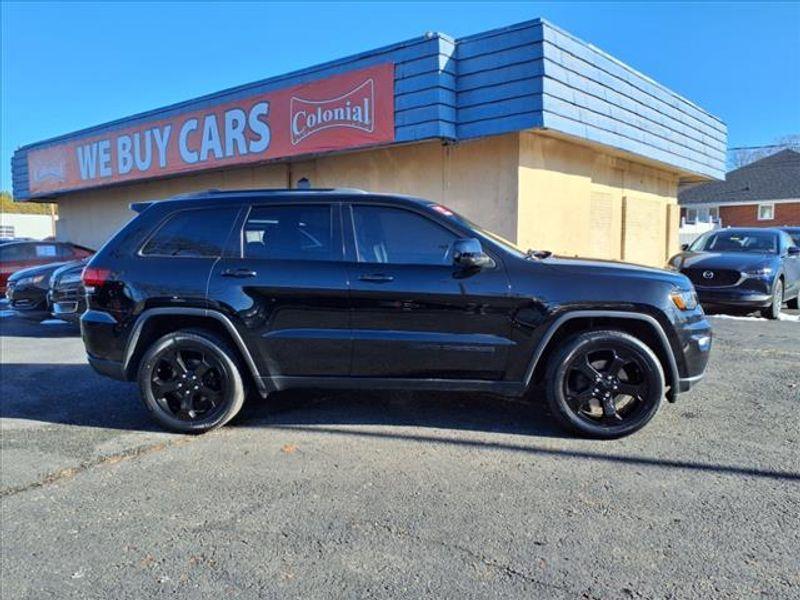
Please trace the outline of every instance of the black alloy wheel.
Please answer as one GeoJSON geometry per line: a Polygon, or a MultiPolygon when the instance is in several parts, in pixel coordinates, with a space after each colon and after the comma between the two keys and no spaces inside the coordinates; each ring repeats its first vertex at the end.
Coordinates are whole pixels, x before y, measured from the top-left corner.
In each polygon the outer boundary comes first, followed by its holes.
{"type": "Polygon", "coordinates": [[[193,330],[182,330],[165,335],[154,343],[142,359],[139,370],[139,384],[143,400],[160,424],[170,430],[181,432],[201,432],[221,426],[230,420],[241,408],[244,398],[244,388],[235,355],[225,342],[209,332],[193,330]]]}
{"type": "Polygon", "coordinates": [[[547,382],[548,399],[552,412],[562,425],[588,436],[600,438],[616,438],[635,432],[652,419],[661,404],[665,387],[663,370],[659,361],[650,348],[640,340],[623,332],[610,330],[588,332],[574,337],[567,341],[549,364],[547,382]]]}

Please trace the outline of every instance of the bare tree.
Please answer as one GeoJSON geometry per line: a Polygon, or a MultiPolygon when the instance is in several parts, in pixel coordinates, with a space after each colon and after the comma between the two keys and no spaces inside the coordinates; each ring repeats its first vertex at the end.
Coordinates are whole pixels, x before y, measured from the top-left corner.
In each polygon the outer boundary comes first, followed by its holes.
{"type": "Polygon", "coordinates": [[[778,152],[785,149],[792,149],[800,152],[800,134],[790,134],[776,139],[773,144],[767,146],[735,148],[731,149],[728,154],[728,169],[733,170],[742,167],[755,161],[778,152]]]}

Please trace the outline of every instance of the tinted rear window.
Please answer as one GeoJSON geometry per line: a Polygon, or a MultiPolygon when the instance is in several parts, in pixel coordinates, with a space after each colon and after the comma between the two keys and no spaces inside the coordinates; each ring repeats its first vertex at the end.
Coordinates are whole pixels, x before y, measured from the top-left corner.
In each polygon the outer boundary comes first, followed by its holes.
{"type": "Polygon", "coordinates": [[[142,255],[194,257],[220,257],[239,208],[230,208],[200,209],[182,211],[172,216],[145,245],[142,251],[142,255]]]}

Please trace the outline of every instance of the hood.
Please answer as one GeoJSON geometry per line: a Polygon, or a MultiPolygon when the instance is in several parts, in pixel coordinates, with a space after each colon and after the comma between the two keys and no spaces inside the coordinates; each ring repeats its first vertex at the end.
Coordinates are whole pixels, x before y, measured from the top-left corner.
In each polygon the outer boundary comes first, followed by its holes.
{"type": "Polygon", "coordinates": [[[80,260],[68,262],[63,264],[59,267],[53,272],[53,277],[56,278],[60,277],[69,272],[74,271],[82,271],[89,262],[89,258],[80,260]]]}
{"type": "Polygon", "coordinates": [[[56,263],[50,263],[27,268],[15,272],[7,278],[9,282],[14,282],[26,277],[31,277],[43,274],[48,277],[54,271],[66,263],[60,262],[56,263]]]}
{"type": "Polygon", "coordinates": [[[739,271],[750,270],[772,265],[780,259],[776,254],[748,252],[684,252],[677,255],[670,260],[670,264],[675,268],[681,270],[689,268],[714,269],[721,269],[739,271]]]}
{"type": "Polygon", "coordinates": [[[629,278],[638,278],[662,281],[683,288],[691,288],[691,284],[687,278],[681,274],[663,269],[623,262],[608,260],[603,260],[554,256],[541,261],[542,264],[577,273],[617,276],[629,278]]]}

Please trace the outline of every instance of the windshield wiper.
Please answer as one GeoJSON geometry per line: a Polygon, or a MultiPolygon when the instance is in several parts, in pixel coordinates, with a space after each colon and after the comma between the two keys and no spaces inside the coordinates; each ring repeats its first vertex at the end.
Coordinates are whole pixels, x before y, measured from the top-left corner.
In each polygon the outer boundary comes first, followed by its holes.
{"type": "Polygon", "coordinates": [[[550,257],[553,253],[547,250],[540,250],[528,249],[525,254],[526,259],[533,259],[542,260],[550,257]]]}

